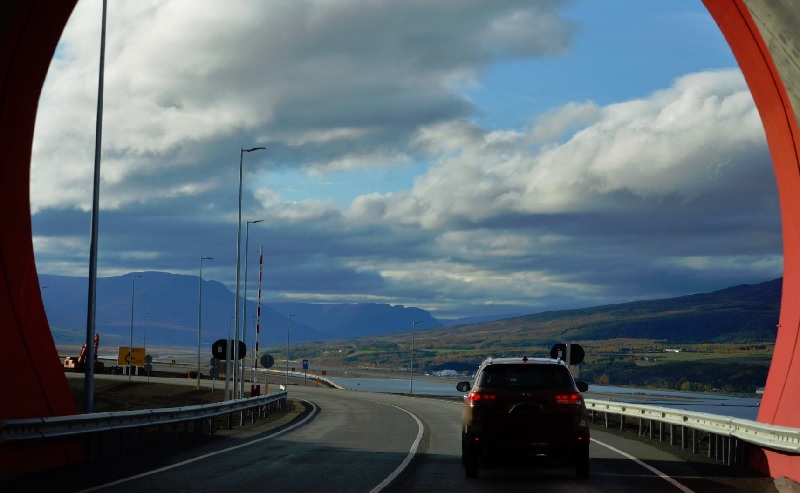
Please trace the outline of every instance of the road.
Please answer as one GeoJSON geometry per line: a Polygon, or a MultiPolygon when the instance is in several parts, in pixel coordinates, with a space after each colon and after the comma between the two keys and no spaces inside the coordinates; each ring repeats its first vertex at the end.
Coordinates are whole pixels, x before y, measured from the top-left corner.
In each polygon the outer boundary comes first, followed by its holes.
{"type": "Polygon", "coordinates": [[[534,485],[537,492],[683,492],[687,493],[730,492],[766,493],[778,491],[771,478],[760,477],[722,465],[684,461],[647,443],[631,440],[593,429],[591,452],[591,472],[588,480],[576,480],[573,469],[481,469],[479,479],[466,479],[460,463],[460,403],[456,401],[290,385],[289,397],[301,401],[314,410],[305,420],[279,432],[247,427],[229,437],[172,457],[168,462],[119,472],[97,471],[62,484],[60,491],[147,492],[182,492],[273,491],[282,493],[301,492],[454,492],[528,490],[534,485]]]}

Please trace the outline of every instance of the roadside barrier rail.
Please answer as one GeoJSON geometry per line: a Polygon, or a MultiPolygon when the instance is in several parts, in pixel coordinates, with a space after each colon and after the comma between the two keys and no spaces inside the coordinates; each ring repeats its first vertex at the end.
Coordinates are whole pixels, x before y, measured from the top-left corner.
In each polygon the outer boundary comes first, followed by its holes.
{"type": "Polygon", "coordinates": [[[265,395],[210,404],[135,411],[110,412],[39,418],[11,419],[0,421],[0,447],[9,444],[46,439],[81,437],[99,435],[109,432],[126,431],[141,431],[147,428],[157,427],[161,429],[168,425],[175,426],[182,423],[187,427],[190,423],[194,423],[195,435],[212,434],[216,431],[216,420],[220,417],[227,417],[227,428],[232,429],[235,415],[239,415],[239,426],[243,426],[245,413],[250,414],[252,422],[284,407],[286,402],[287,392],[283,390],[265,395]],[[202,424],[208,419],[211,423],[207,427],[202,424]]]}
{"type": "Polygon", "coordinates": [[[663,441],[668,437],[671,444],[676,445],[679,436],[683,448],[688,448],[690,441],[693,453],[699,453],[701,440],[707,444],[709,457],[720,460],[729,465],[747,465],[749,447],[753,446],[786,453],[800,454],[800,428],[772,425],[750,420],[705,413],[687,411],[678,409],[595,399],[585,399],[587,410],[594,423],[600,414],[605,417],[605,427],[618,426],[621,431],[625,431],[628,423],[626,418],[638,419],[640,437],[646,435],[663,441]],[[706,433],[706,438],[702,437],[700,433],[706,433]]]}

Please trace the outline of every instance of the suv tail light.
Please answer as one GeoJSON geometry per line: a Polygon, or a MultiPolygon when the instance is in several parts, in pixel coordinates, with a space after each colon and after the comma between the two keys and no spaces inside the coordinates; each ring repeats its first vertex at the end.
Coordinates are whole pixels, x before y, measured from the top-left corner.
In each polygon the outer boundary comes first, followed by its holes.
{"type": "Polygon", "coordinates": [[[468,395],[468,400],[471,405],[481,404],[490,402],[494,402],[497,398],[496,394],[480,392],[473,392],[468,395]]]}
{"type": "Polygon", "coordinates": [[[561,404],[565,405],[572,404],[581,404],[582,400],[582,394],[575,392],[572,393],[556,394],[555,393],[554,398],[557,404],[561,404]]]}

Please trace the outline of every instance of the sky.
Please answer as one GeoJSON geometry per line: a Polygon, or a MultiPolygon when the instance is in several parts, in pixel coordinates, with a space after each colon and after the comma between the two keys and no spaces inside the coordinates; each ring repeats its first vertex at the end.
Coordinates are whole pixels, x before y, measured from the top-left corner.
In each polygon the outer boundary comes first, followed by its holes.
{"type": "MultiPolygon", "coordinates": [[[[259,249],[263,247],[262,302],[383,303],[424,308],[440,319],[547,311],[684,295],[779,278],[784,270],[778,193],[763,128],[744,79],[722,35],[700,0],[541,0],[336,0],[231,0],[115,0],[108,3],[97,274],[100,278],[150,270],[197,276],[203,255],[203,277],[235,288],[239,177],[242,168],[241,279],[246,268],[250,296],[258,282],[259,249]]],[[[31,208],[37,270],[45,274],[88,277],[102,0],[80,0],[63,34],[43,88],[36,123],[31,170],[31,208]]]]}

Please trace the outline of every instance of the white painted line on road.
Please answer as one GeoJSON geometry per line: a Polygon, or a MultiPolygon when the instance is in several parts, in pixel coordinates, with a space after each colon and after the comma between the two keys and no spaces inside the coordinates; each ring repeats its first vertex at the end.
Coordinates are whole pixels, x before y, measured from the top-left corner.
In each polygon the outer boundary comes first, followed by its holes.
{"type": "Polygon", "coordinates": [[[398,406],[378,401],[372,401],[393,407],[406,413],[414,419],[418,426],[418,432],[416,438],[411,447],[406,457],[400,465],[388,476],[379,484],[372,489],[369,493],[378,493],[391,483],[394,479],[402,473],[416,454],[424,431],[424,427],[421,421],[411,412],[398,406]]]}
{"type": "Polygon", "coordinates": [[[594,439],[591,439],[592,442],[607,448],[631,460],[649,470],[656,475],[667,481],[680,490],[685,493],[695,493],[694,491],[657,469],[647,464],[633,456],[612,446],[594,439]]]}
{"type": "Polygon", "coordinates": [[[301,421],[279,431],[257,439],[235,446],[226,449],[213,452],[177,463],[125,478],[101,485],[79,491],[78,493],[86,493],[117,485],[123,483],[179,467],[211,457],[254,444],[277,437],[290,431],[304,424],[316,415],[317,407],[314,403],[302,399],[298,399],[312,406],[311,412],[301,421]]]}

